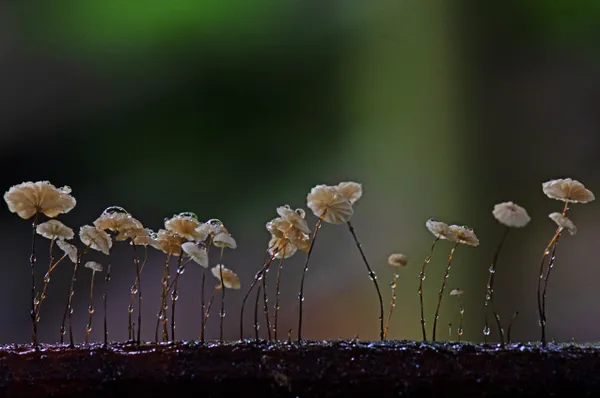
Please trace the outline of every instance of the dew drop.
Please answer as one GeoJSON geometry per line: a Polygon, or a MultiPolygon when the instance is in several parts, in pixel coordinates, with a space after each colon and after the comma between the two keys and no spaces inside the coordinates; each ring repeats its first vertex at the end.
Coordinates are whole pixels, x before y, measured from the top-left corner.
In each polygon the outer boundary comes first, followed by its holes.
{"type": "Polygon", "coordinates": [[[465,313],[464,309],[462,309],[459,311],[461,315],[464,315],[464,311],[465,313]]]}
{"type": "Polygon", "coordinates": [[[130,291],[131,291],[131,294],[134,295],[138,293],[138,288],[137,286],[133,286],[130,291]]]}
{"type": "Polygon", "coordinates": [[[483,332],[483,333],[485,336],[489,336],[491,331],[490,332],[490,328],[488,327],[484,327],[483,332]]]}
{"type": "Polygon", "coordinates": [[[181,275],[182,274],[185,272],[185,267],[179,267],[177,270],[177,274],[181,275]]]}
{"type": "Polygon", "coordinates": [[[66,334],[66,330],[65,327],[61,327],[60,332],[60,334],[64,336],[66,334]]]}
{"type": "Polygon", "coordinates": [[[425,274],[421,274],[420,277],[421,280],[424,281],[426,277],[425,274]]]}
{"type": "Polygon", "coordinates": [[[173,301],[177,301],[179,296],[178,293],[174,292],[171,294],[171,298],[173,301]]]}
{"type": "Polygon", "coordinates": [[[458,336],[462,336],[463,334],[463,330],[462,328],[458,328],[457,331],[458,336]]]}
{"type": "Polygon", "coordinates": [[[220,317],[223,318],[225,318],[226,314],[227,313],[223,312],[221,314],[220,312],[220,317]]]}
{"type": "Polygon", "coordinates": [[[87,328],[86,326],[86,333],[89,334],[91,333],[92,329],[92,328],[88,326],[87,328]]]}
{"type": "Polygon", "coordinates": [[[36,261],[36,257],[33,255],[31,255],[29,259],[30,263],[35,263],[36,261]]]}
{"type": "Polygon", "coordinates": [[[88,310],[89,314],[93,314],[95,311],[95,310],[94,306],[90,305],[88,308],[88,310]]]}
{"type": "Polygon", "coordinates": [[[50,281],[50,276],[48,275],[46,275],[43,280],[44,283],[48,284],[50,281]]]}
{"type": "Polygon", "coordinates": [[[128,213],[123,207],[117,206],[109,206],[111,207],[107,207],[103,212],[103,214],[110,214],[117,213],[128,214],[128,213]]]}
{"type": "Polygon", "coordinates": [[[128,313],[133,313],[134,309],[134,306],[133,305],[129,305],[128,308],[128,313]]]}
{"type": "Polygon", "coordinates": [[[495,270],[493,266],[492,265],[489,269],[489,273],[494,274],[495,272],[495,270]]]}

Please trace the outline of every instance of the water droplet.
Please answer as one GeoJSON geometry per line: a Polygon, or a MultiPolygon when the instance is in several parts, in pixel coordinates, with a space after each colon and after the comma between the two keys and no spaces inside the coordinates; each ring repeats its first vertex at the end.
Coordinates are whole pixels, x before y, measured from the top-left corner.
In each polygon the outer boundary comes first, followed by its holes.
{"type": "Polygon", "coordinates": [[[179,267],[177,270],[177,274],[181,275],[182,274],[185,272],[185,267],[179,267]]]}
{"type": "Polygon", "coordinates": [[[550,251],[548,248],[544,253],[545,256],[550,255],[550,251]]]}
{"type": "Polygon", "coordinates": [[[464,309],[462,309],[459,311],[461,315],[464,315],[464,311],[465,313],[464,309]]]}
{"type": "Polygon", "coordinates": [[[138,289],[137,285],[133,285],[135,286],[132,286],[130,291],[132,295],[134,295],[138,293],[138,289]]]}
{"type": "Polygon", "coordinates": [[[177,301],[179,296],[177,292],[173,292],[171,295],[171,299],[174,301],[177,301]]]}
{"type": "Polygon", "coordinates": [[[87,326],[86,329],[86,333],[89,334],[91,333],[92,329],[90,326],[87,326]]]}
{"type": "Polygon", "coordinates": [[[69,313],[72,314],[74,313],[73,307],[72,309],[71,307],[69,313]]]}
{"type": "Polygon", "coordinates": [[[89,314],[93,314],[95,311],[95,310],[94,306],[90,305],[88,308],[88,310],[89,314]]]}
{"type": "Polygon", "coordinates": [[[40,301],[40,300],[36,298],[34,301],[34,305],[37,306],[39,305],[40,301]]]}
{"type": "Polygon", "coordinates": [[[223,312],[221,314],[220,312],[220,317],[223,318],[227,315],[225,314],[227,313],[223,312]]]}
{"type": "Polygon", "coordinates": [[[128,313],[133,313],[134,309],[134,306],[133,305],[129,305],[128,308],[128,313]]]}
{"type": "Polygon", "coordinates": [[[109,206],[111,207],[107,207],[103,212],[103,214],[108,214],[119,213],[128,214],[128,213],[123,207],[117,206],[109,206]]]}
{"type": "Polygon", "coordinates": [[[178,214],[179,217],[191,218],[195,220],[198,220],[198,218],[196,214],[192,212],[183,212],[178,214]]]}
{"type": "Polygon", "coordinates": [[[393,289],[397,288],[396,287],[396,282],[392,281],[390,283],[390,287],[393,289]]]}
{"type": "Polygon", "coordinates": [[[46,275],[43,280],[44,283],[48,284],[50,281],[50,276],[48,275],[46,275]]]}
{"type": "Polygon", "coordinates": [[[29,260],[31,264],[32,263],[35,263],[36,261],[36,257],[33,255],[31,255],[29,260]]]}
{"type": "Polygon", "coordinates": [[[495,274],[495,270],[493,266],[492,265],[489,269],[489,273],[493,274],[494,272],[495,274]]]}
{"type": "Polygon", "coordinates": [[[458,336],[462,336],[463,334],[463,330],[462,328],[458,328],[457,331],[458,336]]]}
{"type": "Polygon", "coordinates": [[[485,336],[489,336],[491,331],[489,327],[484,327],[483,332],[483,333],[485,336]]]}
{"type": "Polygon", "coordinates": [[[36,316],[36,322],[38,322],[39,324],[40,320],[40,316],[38,316],[40,315],[36,316]]]}

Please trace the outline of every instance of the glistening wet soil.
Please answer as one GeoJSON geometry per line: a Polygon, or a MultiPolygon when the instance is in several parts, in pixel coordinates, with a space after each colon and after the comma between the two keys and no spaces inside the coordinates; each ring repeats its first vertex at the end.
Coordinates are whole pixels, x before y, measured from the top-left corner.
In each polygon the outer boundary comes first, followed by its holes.
{"type": "Polygon", "coordinates": [[[0,348],[0,395],[16,397],[153,397],[277,397],[281,396],[298,397],[440,397],[453,396],[476,397],[555,396],[600,396],[600,346],[584,345],[550,345],[544,348],[533,344],[514,344],[503,349],[490,345],[452,344],[447,343],[334,341],[295,343],[245,342],[222,344],[188,342],[173,344],[144,344],[138,348],[135,344],[115,343],[106,348],[99,345],[68,347],[43,344],[38,351],[26,346],[4,346],[0,348]]]}

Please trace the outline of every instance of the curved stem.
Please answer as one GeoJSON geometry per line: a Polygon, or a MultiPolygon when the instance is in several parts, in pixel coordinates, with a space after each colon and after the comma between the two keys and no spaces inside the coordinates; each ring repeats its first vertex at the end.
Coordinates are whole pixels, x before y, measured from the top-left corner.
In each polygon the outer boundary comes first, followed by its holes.
{"type": "Polygon", "coordinates": [[[389,326],[390,322],[396,303],[396,293],[398,273],[397,274],[397,270],[393,275],[392,286],[391,299],[390,306],[384,329],[384,339],[387,339],[387,337],[389,330],[389,326]]]}
{"type": "Polygon", "coordinates": [[[283,267],[283,263],[285,258],[285,248],[284,246],[283,254],[280,260],[277,273],[276,280],[276,295],[274,307],[273,335],[274,340],[277,341],[278,337],[278,316],[279,312],[280,284],[281,276],[283,267]]]}
{"type": "Polygon", "coordinates": [[[104,347],[107,347],[108,343],[108,327],[107,323],[108,307],[107,301],[108,289],[108,284],[111,278],[112,252],[112,245],[109,250],[107,271],[105,277],[104,291],[103,295],[104,323],[104,347]]]}
{"type": "Polygon", "coordinates": [[[272,341],[271,329],[271,325],[269,317],[268,299],[267,284],[267,280],[268,270],[264,275],[263,279],[262,280],[263,302],[263,309],[265,316],[266,327],[267,331],[268,341],[272,341]]]}
{"type": "MultiPolygon", "coordinates": [[[[50,275],[56,264],[52,265],[53,259],[52,250],[54,246],[54,239],[50,242],[49,257],[49,265],[48,270],[44,277],[43,282],[43,286],[42,291],[39,297],[36,301],[35,309],[36,325],[38,325],[40,320],[40,314],[42,303],[45,301],[47,288],[50,281],[50,275]]],[[[65,253],[62,258],[57,261],[57,265],[66,255],[65,253]]]]}
{"type": "MultiPolygon", "coordinates": [[[[504,347],[504,332],[501,326],[500,318],[495,308],[493,297],[494,290],[493,288],[494,280],[498,258],[510,228],[506,227],[495,252],[489,271],[488,280],[486,287],[486,292],[484,302],[485,325],[483,330],[489,330],[487,312],[488,304],[491,304],[492,312],[496,321],[502,347],[504,347]]],[[[487,339],[487,336],[484,332],[484,343],[487,339]]]]}
{"type": "Polygon", "coordinates": [[[92,319],[94,311],[93,300],[94,278],[96,272],[94,269],[92,272],[92,276],[90,286],[90,294],[88,311],[89,315],[88,319],[88,323],[86,327],[85,340],[85,344],[89,344],[89,335],[92,329],[92,319]]]}
{"type": "Polygon", "coordinates": [[[512,316],[509,322],[508,328],[507,331],[507,343],[510,344],[511,342],[511,333],[512,327],[514,323],[515,318],[518,316],[519,312],[520,311],[516,311],[512,316]]]}
{"type": "Polygon", "coordinates": [[[260,297],[261,287],[259,284],[257,291],[254,310],[254,320],[255,340],[258,341],[259,339],[259,330],[258,309],[258,305],[260,297]]]}
{"type": "Polygon", "coordinates": [[[559,237],[563,229],[559,227],[554,235],[544,250],[544,251],[540,265],[538,281],[537,282],[537,301],[538,309],[539,323],[541,330],[541,339],[542,345],[546,345],[545,331],[545,327],[544,310],[542,304],[542,300],[541,283],[544,276],[544,265],[546,257],[550,255],[550,251],[559,237]]]}
{"type": "MultiPolygon", "coordinates": [[[[166,259],[163,270],[163,276],[161,280],[161,302],[157,316],[157,320],[155,332],[155,341],[158,342],[159,341],[158,336],[159,329],[162,321],[164,327],[166,320],[166,299],[169,277],[169,264],[171,255],[170,253],[166,255],[166,259]]],[[[164,342],[168,340],[167,330],[163,327],[162,338],[164,342]]]]}
{"type": "Polygon", "coordinates": [[[460,321],[459,326],[457,333],[458,337],[458,342],[461,342],[461,340],[463,333],[463,328],[464,312],[464,308],[461,297],[459,294],[458,297],[460,317],[460,321]]]}
{"type": "Polygon", "coordinates": [[[60,332],[60,341],[62,345],[64,342],[64,336],[66,333],[66,322],[68,317],[69,325],[69,332],[70,346],[74,348],[74,342],[72,324],[71,320],[72,310],[72,300],[74,293],[74,287],[76,280],[77,272],[79,267],[81,263],[82,258],[85,254],[89,248],[89,246],[85,246],[80,253],[74,266],[68,296],[67,303],[63,317],[60,332]]]}
{"type": "MultiPolygon", "coordinates": [[[[203,316],[203,328],[207,328],[206,327],[206,326],[212,304],[217,291],[221,288],[221,284],[214,289],[210,299],[207,306],[206,310],[203,316]]],[[[204,335],[204,329],[202,331],[204,335]]]]}
{"type": "Polygon", "coordinates": [[[439,292],[438,302],[435,313],[434,320],[432,336],[432,341],[435,341],[436,337],[436,332],[437,322],[439,317],[439,313],[442,301],[444,289],[445,289],[447,278],[448,278],[454,253],[459,243],[456,243],[451,250],[449,255],[441,288],[439,292]]]}
{"type": "Polygon", "coordinates": [[[552,250],[550,258],[549,263],[546,270],[546,274],[544,278],[544,285],[542,295],[542,320],[544,328],[543,344],[545,344],[545,328],[547,319],[546,316],[546,302],[547,288],[549,279],[551,272],[554,267],[555,260],[556,254],[556,250],[560,235],[559,235],[555,241],[552,250]]]}
{"type": "Polygon", "coordinates": [[[427,341],[426,332],[426,324],[424,312],[423,291],[423,282],[425,278],[425,270],[426,266],[431,260],[435,247],[437,243],[440,239],[439,235],[434,241],[429,252],[428,256],[424,259],[419,277],[419,288],[418,290],[420,302],[420,309],[421,317],[420,321],[421,323],[422,335],[423,341],[427,341]]]}
{"type": "MultiPolygon", "coordinates": [[[[250,294],[264,273],[269,267],[272,261],[276,255],[278,251],[274,250],[271,256],[268,261],[266,261],[260,271],[256,273],[255,277],[252,283],[243,298],[241,306],[240,317],[240,340],[243,340],[244,332],[243,325],[244,313],[245,305],[250,294]]],[[[268,250],[265,252],[268,253],[268,250]]]]}
{"type": "Polygon", "coordinates": [[[372,280],[378,297],[380,310],[379,322],[380,324],[380,338],[382,341],[385,340],[384,329],[384,310],[383,301],[380,289],[378,284],[376,275],[370,266],[368,262],[365,254],[363,250],[362,245],[359,241],[356,234],[355,229],[351,222],[348,220],[347,224],[355,242],[360,253],[364,263],[368,271],[369,278],[372,280]]]}
{"type": "Polygon", "coordinates": [[[222,261],[223,257],[224,247],[222,247],[220,256],[219,265],[219,271],[220,279],[222,287],[221,299],[220,318],[220,323],[219,342],[221,343],[223,342],[224,326],[225,309],[224,305],[225,301],[225,291],[226,289],[223,280],[223,266],[222,261]]]}
{"type": "Polygon", "coordinates": [[[36,299],[35,269],[36,257],[35,255],[36,231],[38,223],[38,217],[40,213],[36,212],[34,218],[32,226],[32,239],[30,260],[31,276],[31,308],[30,315],[32,323],[32,343],[34,347],[38,347],[37,331],[36,312],[36,306],[37,308],[36,299]]]}
{"type": "Polygon", "coordinates": [[[201,328],[200,341],[203,342],[205,341],[205,320],[204,316],[205,308],[205,293],[204,295],[205,290],[206,268],[203,268],[202,276],[201,289],[201,308],[202,312],[201,323],[201,328]]]}
{"type": "Polygon", "coordinates": [[[322,223],[324,217],[326,212],[325,211],[318,220],[311,241],[303,269],[300,287],[300,291],[298,296],[299,304],[299,310],[298,331],[297,338],[298,342],[302,342],[302,329],[303,313],[304,291],[304,284],[308,266],[316,238],[321,227],[322,223]]]}
{"type": "Polygon", "coordinates": [[[183,254],[183,248],[180,252],[178,262],[176,273],[173,284],[173,289],[171,295],[172,304],[171,311],[172,309],[171,318],[171,340],[175,343],[175,313],[176,305],[178,298],[178,283],[180,276],[184,271],[185,267],[185,264],[182,264],[183,254]]]}

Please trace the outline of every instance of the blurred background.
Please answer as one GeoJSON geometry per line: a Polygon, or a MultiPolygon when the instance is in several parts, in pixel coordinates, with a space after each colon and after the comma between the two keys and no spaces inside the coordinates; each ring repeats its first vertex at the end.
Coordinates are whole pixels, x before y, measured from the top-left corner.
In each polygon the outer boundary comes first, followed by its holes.
{"type": "MultiPolygon", "coordinates": [[[[520,312],[513,329],[513,340],[539,340],[535,287],[541,252],[556,228],[546,215],[563,207],[541,193],[542,181],[569,176],[600,193],[600,54],[598,50],[600,3],[593,1],[505,1],[500,7],[479,1],[410,0],[344,1],[150,1],[144,2],[59,0],[45,3],[3,2],[0,8],[0,181],[5,190],[23,181],[49,180],[57,186],[70,185],[79,204],[59,219],[74,229],[93,222],[107,206],[121,205],[151,229],[163,228],[164,218],[183,211],[194,211],[201,219],[220,218],[238,241],[238,249],[225,251],[224,264],[240,274],[244,289],[227,293],[225,337],[237,339],[240,301],[262,263],[269,236],[264,226],[280,204],[306,208],[306,195],[314,185],[350,180],[362,182],[365,196],[355,205],[354,225],[381,283],[387,312],[393,270],[386,261],[392,251],[408,254],[410,265],[400,271],[398,299],[389,338],[420,339],[418,273],[434,237],[424,227],[430,217],[474,228],[482,245],[457,249],[447,289],[462,288],[466,308],[463,340],[481,341],[483,337],[483,303],[488,267],[503,230],[490,213],[495,203],[511,200],[527,208],[533,220],[525,229],[510,233],[498,265],[495,299],[505,327],[514,310],[520,312]]],[[[378,338],[378,307],[375,292],[347,228],[325,224],[317,240],[306,283],[304,338],[378,338]]],[[[580,231],[561,240],[548,298],[548,336],[560,341],[595,341],[600,335],[599,214],[596,203],[574,206],[569,214],[580,231]]],[[[4,203],[0,206],[0,239],[4,277],[0,278],[0,342],[27,342],[30,338],[28,261],[31,223],[11,214],[4,203]]],[[[132,249],[117,243],[109,296],[109,338],[126,340],[129,289],[135,277],[132,249]]],[[[181,279],[177,321],[178,339],[197,339],[200,329],[200,269],[191,265],[181,279]]],[[[42,341],[57,342],[72,266],[64,261],[53,274],[39,325],[42,341]]],[[[296,333],[298,289],[305,255],[298,253],[284,264],[280,330],[296,333]]],[[[150,248],[149,263],[143,274],[144,314],[142,338],[153,339],[164,256],[150,248]]],[[[427,270],[424,290],[429,332],[450,243],[441,242],[427,270]]],[[[76,340],[84,339],[90,272],[82,268],[77,281],[74,312],[76,340]]],[[[438,329],[439,338],[455,340],[459,317],[458,301],[445,294],[438,329]]],[[[101,283],[97,283],[94,341],[102,339],[101,283]]],[[[48,260],[48,240],[38,240],[38,282],[43,277],[48,260]]],[[[218,338],[218,309],[215,305],[207,330],[209,338],[218,338]]],[[[253,336],[251,309],[246,320],[247,337],[253,336]]],[[[107,264],[101,253],[91,253],[87,259],[107,264]]],[[[317,220],[308,213],[311,229],[317,220]]],[[[499,338],[493,327],[490,340],[499,338]]]]}

